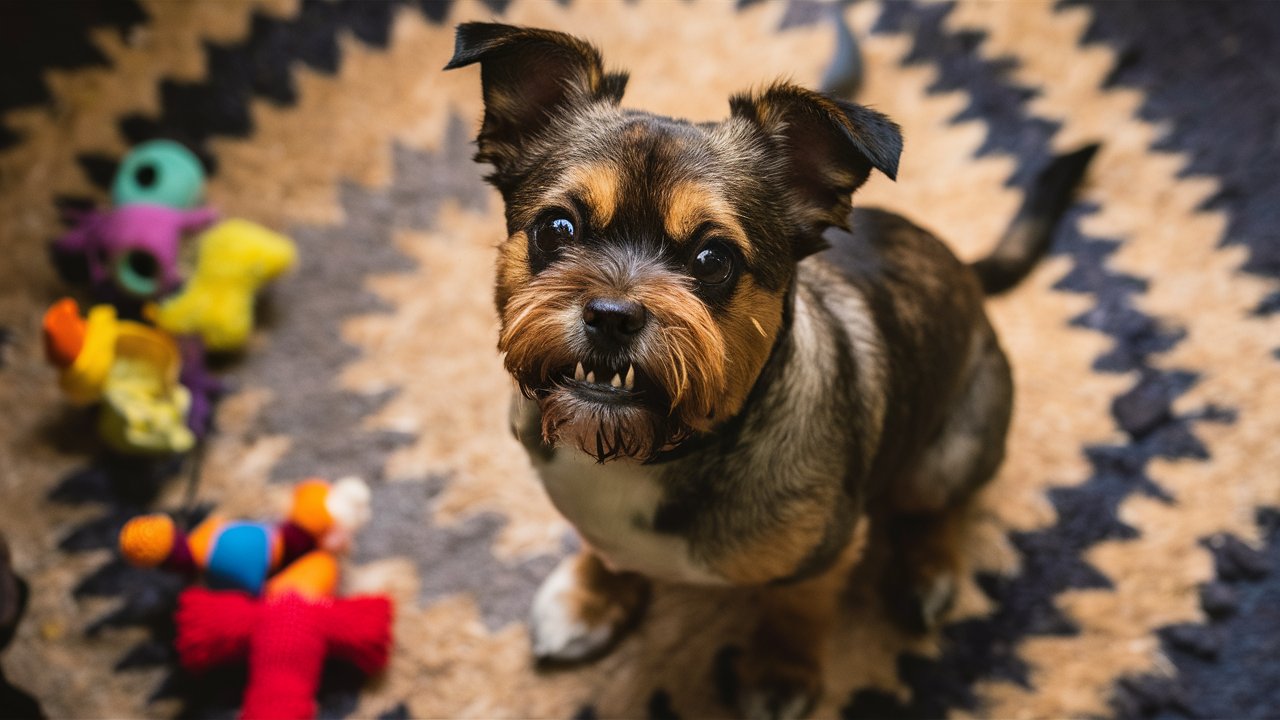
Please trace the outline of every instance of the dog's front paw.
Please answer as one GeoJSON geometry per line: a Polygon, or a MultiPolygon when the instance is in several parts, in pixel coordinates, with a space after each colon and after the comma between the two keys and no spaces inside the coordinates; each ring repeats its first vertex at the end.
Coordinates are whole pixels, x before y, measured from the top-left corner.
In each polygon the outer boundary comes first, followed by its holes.
{"type": "Polygon", "coordinates": [[[821,668],[815,665],[761,653],[744,653],[738,648],[726,648],[718,659],[726,701],[732,704],[739,715],[752,720],[793,720],[805,717],[811,712],[821,694],[821,668]]]}
{"type": "Polygon", "coordinates": [[[638,617],[647,596],[647,585],[638,577],[613,575],[603,568],[595,557],[575,556],[566,559],[546,578],[534,598],[530,619],[531,644],[534,657],[541,663],[559,664],[585,661],[603,655],[638,617]]]}
{"type": "Polygon", "coordinates": [[[537,661],[566,662],[580,661],[599,654],[609,645],[613,636],[613,628],[605,618],[593,616],[584,605],[575,577],[574,558],[567,558],[544,581],[534,598],[530,619],[530,627],[532,650],[537,661]]]}

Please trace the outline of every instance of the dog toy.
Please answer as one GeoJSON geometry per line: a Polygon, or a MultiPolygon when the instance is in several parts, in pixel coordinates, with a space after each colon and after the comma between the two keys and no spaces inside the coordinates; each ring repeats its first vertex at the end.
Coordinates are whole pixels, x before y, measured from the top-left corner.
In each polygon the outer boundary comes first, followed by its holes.
{"type": "Polygon", "coordinates": [[[191,405],[187,418],[187,424],[198,439],[205,437],[212,430],[214,403],[227,389],[226,384],[210,371],[206,358],[203,344],[198,337],[184,337],[176,339],[181,354],[181,369],[178,381],[187,389],[191,396],[191,405]]]}
{"type": "Polygon", "coordinates": [[[210,209],[197,207],[203,195],[205,176],[199,159],[179,143],[167,140],[155,140],[138,145],[124,159],[113,180],[111,191],[114,209],[102,211],[89,210],[75,217],[77,225],[54,244],[55,258],[84,260],[91,285],[97,293],[105,294],[113,288],[128,297],[150,299],[170,292],[180,284],[179,253],[182,234],[196,231],[214,221],[217,215],[210,209]]]}
{"type": "Polygon", "coordinates": [[[241,219],[230,219],[219,223],[200,236],[196,271],[180,293],[162,303],[152,314],[158,326],[176,335],[198,334],[210,351],[230,351],[240,349],[248,340],[253,328],[253,303],[255,295],[262,285],[280,275],[296,263],[296,249],[290,239],[256,224],[241,219]]]}
{"type": "Polygon", "coordinates": [[[89,281],[96,292],[103,292],[114,288],[130,297],[153,298],[171,291],[180,284],[179,263],[180,244],[183,234],[201,229],[216,220],[216,213],[208,209],[178,209],[157,205],[126,205],[107,211],[88,211],[82,214],[76,227],[62,236],[54,245],[54,254],[66,257],[82,257],[86,261],[89,281]]]}
{"type": "Polygon", "coordinates": [[[203,168],[198,158],[184,146],[171,140],[160,139],[145,142],[135,147],[124,159],[113,180],[111,188],[112,201],[117,206],[137,204],[158,205],[181,209],[190,209],[198,206],[203,195],[205,179],[203,168]]]}
{"type": "Polygon", "coordinates": [[[43,321],[46,354],[50,363],[60,369],[60,384],[65,394],[75,405],[100,403],[99,432],[110,445],[125,453],[166,453],[184,452],[193,446],[195,438],[187,424],[191,398],[189,391],[179,383],[180,355],[178,345],[167,335],[140,323],[119,320],[113,306],[101,305],[91,308],[87,318],[81,319],[76,301],[64,298],[48,310],[43,321]]]}
{"type": "Polygon", "coordinates": [[[264,598],[255,598],[240,592],[190,588],[180,593],[175,620],[175,645],[181,665],[190,672],[199,673],[229,662],[248,661],[248,678],[240,716],[247,719],[266,718],[270,719],[313,718],[316,714],[315,696],[326,656],[347,660],[368,675],[386,667],[391,643],[392,603],[384,596],[341,598],[319,596],[281,582],[270,588],[264,598]]]}
{"type": "Polygon", "coordinates": [[[262,593],[273,574],[289,568],[296,579],[305,575],[310,586],[331,591],[337,574],[328,572],[323,564],[305,565],[311,575],[296,567],[300,559],[316,551],[332,554],[345,553],[354,533],[369,520],[369,489],[358,478],[345,478],[331,484],[321,479],[310,479],[295,486],[290,507],[285,519],[279,523],[233,521],[214,515],[207,518],[187,535],[165,514],[138,516],[126,523],[119,536],[119,547],[126,560],[141,567],[160,567],[192,577],[201,574],[211,588],[245,591],[255,595],[262,593]]]}
{"type": "Polygon", "coordinates": [[[146,567],[164,567],[193,575],[201,570],[210,588],[189,588],[180,595],[175,620],[175,644],[181,664],[189,671],[202,672],[224,663],[247,660],[250,672],[240,717],[249,718],[311,718],[316,714],[314,697],[326,655],[347,660],[368,674],[386,666],[391,642],[392,605],[386,597],[335,598],[339,574],[338,556],[348,548],[353,532],[369,520],[369,490],[361,480],[347,477],[332,484],[315,478],[296,485],[285,521],[278,524],[235,522],[211,516],[185,536],[165,514],[136,517],[123,527],[119,541],[122,554],[132,563],[146,567]]]}

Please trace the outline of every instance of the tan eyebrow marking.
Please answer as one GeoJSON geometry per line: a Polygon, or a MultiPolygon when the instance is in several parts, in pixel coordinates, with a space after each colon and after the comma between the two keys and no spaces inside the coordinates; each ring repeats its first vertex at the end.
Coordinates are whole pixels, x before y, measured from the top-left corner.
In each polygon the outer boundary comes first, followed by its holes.
{"type": "Polygon", "coordinates": [[[608,225],[617,209],[618,200],[619,174],[616,166],[610,163],[596,163],[570,168],[561,182],[557,183],[556,194],[577,193],[589,207],[592,222],[600,226],[608,225]]]}
{"type": "Polygon", "coordinates": [[[718,231],[735,244],[745,257],[749,258],[753,255],[751,246],[737,219],[736,214],[726,200],[707,185],[694,181],[683,181],[671,188],[666,195],[667,203],[664,215],[664,228],[669,237],[679,242],[686,241],[702,225],[708,223],[715,225],[718,231]]]}

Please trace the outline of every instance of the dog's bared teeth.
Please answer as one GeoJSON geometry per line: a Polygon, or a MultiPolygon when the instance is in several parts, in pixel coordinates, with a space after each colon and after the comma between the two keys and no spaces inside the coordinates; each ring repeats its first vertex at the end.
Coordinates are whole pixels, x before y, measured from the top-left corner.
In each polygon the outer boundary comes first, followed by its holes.
{"type": "Polygon", "coordinates": [[[630,390],[634,388],[634,365],[629,364],[624,383],[626,389],[630,390]]]}
{"type": "Polygon", "coordinates": [[[585,375],[584,367],[581,362],[578,362],[575,370],[574,379],[580,381],[584,379],[585,375]]]}
{"type": "Polygon", "coordinates": [[[622,385],[622,380],[619,374],[615,374],[612,379],[610,383],[612,387],[616,388],[620,388],[622,385]]]}
{"type": "Polygon", "coordinates": [[[585,378],[586,382],[591,383],[595,383],[594,371],[592,371],[587,373],[585,378]]]}

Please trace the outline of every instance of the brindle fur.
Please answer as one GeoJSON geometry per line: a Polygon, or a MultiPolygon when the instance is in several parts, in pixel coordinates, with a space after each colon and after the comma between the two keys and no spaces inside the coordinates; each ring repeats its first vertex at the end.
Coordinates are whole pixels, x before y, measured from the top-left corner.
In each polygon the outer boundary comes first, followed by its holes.
{"type": "MultiPolygon", "coordinates": [[[[984,282],[930,233],[889,212],[850,208],[849,196],[876,168],[893,178],[902,142],[897,127],[879,113],[785,84],[731,99],[727,121],[697,124],[618,107],[627,76],[604,71],[597,50],[560,33],[486,24],[461,25],[453,67],[480,62],[486,105],[477,158],[494,166],[489,179],[504,195],[509,238],[500,251],[496,294],[507,364],[529,398],[516,401],[512,423],[557,505],[578,525],[586,539],[591,597],[608,597],[610,568],[670,580],[766,586],[761,625],[741,662],[740,710],[776,716],[805,711],[820,687],[820,646],[839,586],[847,577],[854,529],[866,517],[895,557],[888,588],[906,623],[925,630],[947,609],[958,570],[958,530],[971,497],[994,473],[1002,460],[1012,401],[1010,369],[983,310],[984,282]],[[650,299],[658,325],[681,325],[688,361],[684,379],[661,363],[671,341],[646,329],[628,356],[656,376],[672,401],[671,408],[595,408],[555,382],[550,371],[592,351],[584,342],[574,308],[599,291],[650,299]],[[575,493],[596,491],[622,463],[629,483],[653,484],[658,500],[615,536],[584,509],[596,507],[575,493]],[[741,274],[730,288],[700,288],[682,273],[708,230],[738,250],[741,274]],[[549,207],[570,211],[581,228],[578,244],[551,260],[531,256],[529,231],[549,207]],[[582,451],[607,461],[596,479],[570,481],[557,456],[582,451]],[[595,453],[581,422],[598,429],[595,453]]],[[[1040,196],[1002,243],[1001,283],[1029,270],[1044,245],[1052,223],[1033,212],[1049,206],[1059,214],[1088,157],[1055,174],[1050,203],[1040,196]]],[[[629,581],[619,607],[635,608],[635,584],[629,581]]]]}

